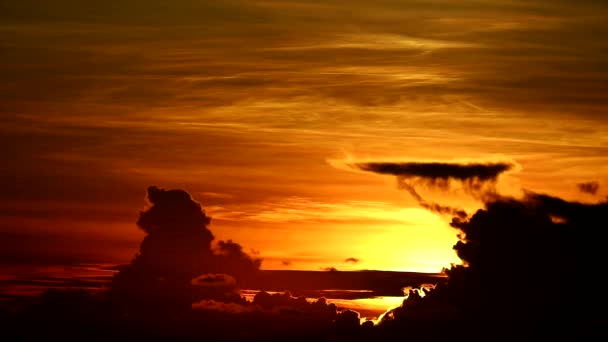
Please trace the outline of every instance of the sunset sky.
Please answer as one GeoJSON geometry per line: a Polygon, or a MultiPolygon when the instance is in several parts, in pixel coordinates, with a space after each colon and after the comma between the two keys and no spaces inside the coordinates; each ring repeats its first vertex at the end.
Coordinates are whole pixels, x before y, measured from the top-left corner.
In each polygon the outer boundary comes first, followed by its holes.
{"type": "MultiPolygon", "coordinates": [[[[459,260],[452,249],[458,232],[448,225],[450,218],[420,208],[410,194],[397,186],[395,177],[367,172],[351,167],[354,162],[507,162],[517,166],[499,179],[497,190],[516,197],[525,189],[591,203],[608,196],[608,1],[502,0],[475,1],[429,0],[320,1],[238,0],[215,1],[173,0],[36,1],[32,0],[4,0],[0,2],[0,144],[4,156],[0,173],[0,254],[1,264],[129,263],[143,235],[135,224],[149,185],[188,191],[213,219],[210,228],[218,239],[232,239],[261,255],[264,269],[367,269],[436,272],[459,260]],[[596,181],[600,186],[596,194],[581,192],[576,184],[596,181]]],[[[482,204],[462,191],[423,189],[424,197],[471,211],[482,204]]]]}

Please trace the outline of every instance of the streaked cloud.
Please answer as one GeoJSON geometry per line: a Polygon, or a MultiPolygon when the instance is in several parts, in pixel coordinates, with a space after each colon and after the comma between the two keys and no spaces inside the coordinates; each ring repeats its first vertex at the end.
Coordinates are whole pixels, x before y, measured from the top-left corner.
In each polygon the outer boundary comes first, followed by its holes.
{"type": "Polygon", "coordinates": [[[404,208],[391,203],[362,201],[349,201],[334,203],[319,202],[308,198],[296,197],[289,197],[270,202],[257,203],[246,206],[241,206],[232,211],[229,207],[217,206],[207,207],[207,211],[215,220],[250,221],[272,223],[327,223],[338,222],[347,223],[351,222],[355,223],[376,221],[382,223],[400,223],[426,225],[441,222],[441,219],[419,208],[404,208]]]}

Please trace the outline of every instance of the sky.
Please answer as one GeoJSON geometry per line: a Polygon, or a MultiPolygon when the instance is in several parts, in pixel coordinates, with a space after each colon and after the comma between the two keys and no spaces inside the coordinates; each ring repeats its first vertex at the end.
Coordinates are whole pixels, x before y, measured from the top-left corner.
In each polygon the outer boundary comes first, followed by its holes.
{"type": "MultiPolygon", "coordinates": [[[[605,1],[519,0],[459,1],[438,0],[266,1],[123,0],[89,1],[1,0],[0,9],[0,139],[4,159],[0,174],[0,258],[3,264],[47,264],[131,261],[143,234],[135,225],[149,186],[187,190],[213,220],[209,228],[218,239],[233,239],[263,258],[262,269],[368,269],[435,272],[460,261],[451,247],[457,242],[457,231],[449,226],[450,218],[426,210],[389,175],[369,173],[352,167],[353,163],[382,162],[508,162],[517,166],[498,179],[497,190],[515,196],[527,190],[590,203],[607,196],[604,186],[608,181],[608,112],[608,5],[605,1]],[[578,184],[597,181],[600,189],[594,194],[579,191],[578,184]]],[[[423,190],[425,197],[472,211],[483,204],[462,191],[423,190]]]]}

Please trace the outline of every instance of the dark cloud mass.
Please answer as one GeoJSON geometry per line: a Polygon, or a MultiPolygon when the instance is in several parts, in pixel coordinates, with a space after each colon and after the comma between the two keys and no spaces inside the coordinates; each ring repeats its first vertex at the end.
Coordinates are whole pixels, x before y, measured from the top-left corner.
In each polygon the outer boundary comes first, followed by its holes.
{"type": "MultiPolygon", "coordinates": [[[[603,231],[608,215],[608,202],[589,204],[568,201],[548,195],[527,192],[523,199],[497,196],[486,202],[484,207],[468,218],[453,218],[451,225],[458,230],[460,241],[453,247],[465,265],[456,265],[447,270],[448,280],[446,284],[440,284],[423,298],[414,297],[405,301],[403,305],[386,316],[381,326],[390,331],[402,329],[413,320],[425,317],[436,320],[449,319],[453,321],[457,318],[473,322],[487,322],[490,329],[516,322],[510,333],[528,329],[538,331],[547,328],[556,329],[555,322],[572,322],[567,328],[578,329],[577,322],[586,322],[588,328],[597,328],[608,319],[605,311],[596,311],[608,305],[608,296],[595,279],[605,266],[605,235],[603,231]]],[[[486,329],[476,325],[463,328],[474,333],[486,329]]]]}
{"type": "Polygon", "coordinates": [[[110,294],[126,310],[150,310],[150,305],[157,308],[180,310],[188,309],[192,302],[204,299],[214,299],[228,302],[241,300],[236,291],[238,282],[254,276],[261,264],[261,260],[246,254],[240,245],[232,241],[218,241],[216,247],[211,246],[214,236],[207,227],[211,220],[205,213],[200,204],[192,199],[188,193],[182,190],[165,190],[153,186],[148,189],[149,208],[141,212],[137,224],[147,234],[141,244],[139,252],[128,267],[122,270],[115,276],[110,294]],[[209,274],[224,274],[214,276],[209,274]],[[215,286],[202,286],[211,284],[215,286]]]}

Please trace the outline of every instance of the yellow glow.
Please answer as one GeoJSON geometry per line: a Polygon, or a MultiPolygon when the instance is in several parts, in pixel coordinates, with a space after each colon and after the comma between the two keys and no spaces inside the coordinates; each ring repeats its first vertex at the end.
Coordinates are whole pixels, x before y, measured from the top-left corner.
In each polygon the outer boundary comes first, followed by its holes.
{"type": "Polygon", "coordinates": [[[451,247],[457,242],[457,231],[449,226],[446,219],[428,211],[417,208],[399,208],[384,202],[355,201],[339,203],[321,203],[301,198],[294,198],[282,202],[236,208],[210,207],[208,212],[217,219],[214,229],[218,238],[231,237],[254,249],[259,250],[264,258],[263,269],[319,269],[334,267],[340,270],[372,269],[402,271],[428,272],[435,273],[459,261],[451,247]],[[358,259],[356,263],[344,261],[351,257],[358,259]],[[289,253],[282,248],[277,246],[290,246],[289,253]],[[257,234],[250,234],[253,228],[257,234]]]}

